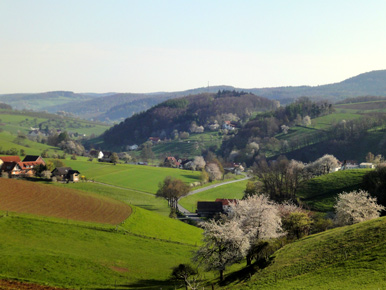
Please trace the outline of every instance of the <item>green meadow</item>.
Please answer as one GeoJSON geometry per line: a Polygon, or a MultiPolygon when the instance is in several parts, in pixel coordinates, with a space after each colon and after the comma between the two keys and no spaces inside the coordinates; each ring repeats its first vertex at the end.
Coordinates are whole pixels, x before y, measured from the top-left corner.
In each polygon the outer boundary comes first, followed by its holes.
{"type": "Polygon", "coordinates": [[[248,180],[244,180],[246,181],[242,181],[224,185],[220,185],[214,188],[210,189],[182,198],[179,203],[186,209],[191,212],[195,212],[197,208],[197,201],[214,201],[218,198],[227,199],[240,199],[243,197],[246,186],[248,180]]]}
{"type": "Polygon", "coordinates": [[[219,132],[206,132],[202,133],[192,133],[187,139],[179,140],[174,140],[167,143],[163,143],[155,145],[152,149],[154,153],[158,156],[162,156],[166,155],[171,154],[175,156],[192,157],[201,155],[201,151],[210,147],[220,148],[222,141],[222,135],[219,135],[219,132]]]}
{"type": "Polygon", "coordinates": [[[311,179],[301,186],[297,194],[301,201],[311,208],[313,210],[324,212],[333,211],[333,207],[336,201],[337,194],[345,191],[347,192],[360,189],[361,187],[363,176],[372,169],[353,169],[351,170],[347,170],[339,171],[317,177],[311,179]]]}
{"type": "Polygon", "coordinates": [[[188,225],[159,215],[147,217],[147,211],[135,208],[133,215],[117,230],[112,227],[109,231],[104,227],[99,229],[96,224],[94,228],[73,224],[66,224],[53,221],[45,221],[22,217],[1,217],[0,221],[2,261],[0,265],[0,277],[76,289],[158,289],[164,285],[164,289],[174,289],[174,284],[168,280],[172,267],[181,263],[189,263],[192,252],[200,241],[200,229],[188,225]],[[153,227],[149,226],[144,228],[139,228],[142,222],[150,222],[153,227]],[[162,228],[157,232],[155,224],[161,224],[162,228]],[[180,232],[186,235],[184,239],[180,232]]]}
{"type": "Polygon", "coordinates": [[[168,176],[180,179],[187,184],[198,181],[201,173],[196,171],[195,172],[184,170],[160,167],[155,167],[139,165],[120,164],[114,165],[110,163],[96,162],[98,161],[89,162],[91,161],[65,160],[66,166],[69,166],[79,171],[83,175],[90,179],[100,182],[125,188],[142,191],[155,194],[158,189],[158,184],[164,180],[168,176]]]}
{"type": "Polygon", "coordinates": [[[32,140],[25,139],[20,143],[22,144],[17,144],[13,142],[17,136],[5,131],[2,132],[0,132],[0,146],[1,150],[9,150],[13,148],[15,148],[19,153],[22,148],[24,150],[26,154],[31,155],[39,155],[43,152],[41,151],[47,150],[49,154],[51,154],[57,152],[60,154],[64,153],[59,149],[55,147],[44,144],[31,141],[32,140]]]}
{"type": "Polygon", "coordinates": [[[386,266],[386,249],[385,245],[386,233],[386,218],[380,218],[374,220],[353,225],[334,229],[306,237],[285,246],[270,257],[270,262],[269,266],[260,271],[257,267],[252,267],[246,272],[233,273],[233,279],[228,279],[227,289],[386,289],[386,276],[384,270],[386,266]]]}
{"type": "Polygon", "coordinates": [[[0,126],[3,130],[15,134],[19,132],[26,134],[29,132],[31,127],[37,128],[40,123],[43,123],[42,127],[43,129],[47,126],[50,128],[61,129],[62,131],[75,132],[89,136],[92,134],[96,135],[100,135],[110,127],[104,124],[84,120],[76,118],[65,117],[57,115],[45,113],[21,111],[16,111],[0,110],[0,122],[3,126],[0,126]]]}

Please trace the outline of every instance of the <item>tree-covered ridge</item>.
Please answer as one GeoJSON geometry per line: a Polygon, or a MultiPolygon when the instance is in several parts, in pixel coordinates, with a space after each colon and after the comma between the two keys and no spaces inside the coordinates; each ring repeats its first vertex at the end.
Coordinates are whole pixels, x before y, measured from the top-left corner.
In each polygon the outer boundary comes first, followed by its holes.
{"type": "Polygon", "coordinates": [[[314,102],[305,97],[301,97],[293,103],[284,107],[280,107],[275,110],[261,114],[259,114],[253,119],[246,123],[242,129],[240,129],[237,135],[223,144],[223,152],[225,156],[230,154],[231,150],[238,149],[244,149],[253,142],[260,145],[265,143],[265,139],[269,144],[272,140],[267,139],[272,138],[278,133],[287,131],[291,126],[309,123],[311,119],[317,117],[329,114],[334,110],[332,105],[327,102],[314,102]]]}
{"type": "Polygon", "coordinates": [[[226,91],[220,91],[216,94],[210,93],[205,93],[176,99],[172,99],[157,105],[149,110],[135,115],[129,118],[105,132],[104,137],[105,144],[119,146],[144,142],[150,137],[173,138],[174,134],[180,132],[188,132],[192,124],[203,127],[208,126],[212,123],[216,123],[221,126],[224,121],[234,121],[240,123],[246,122],[254,113],[272,110],[277,107],[277,102],[253,95],[254,94],[226,91]]]}

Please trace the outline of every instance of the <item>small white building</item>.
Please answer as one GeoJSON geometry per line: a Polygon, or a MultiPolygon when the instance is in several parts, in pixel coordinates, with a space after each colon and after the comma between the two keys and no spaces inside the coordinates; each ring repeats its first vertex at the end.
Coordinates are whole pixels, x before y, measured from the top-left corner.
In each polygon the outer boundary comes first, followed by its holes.
{"type": "Polygon", "coordinates": [[[375,167],[376,166],[372,163],[368,163],[364,162],[362,163],[360,163],[359,168],[369,168],[374,169],[375,167]]]}

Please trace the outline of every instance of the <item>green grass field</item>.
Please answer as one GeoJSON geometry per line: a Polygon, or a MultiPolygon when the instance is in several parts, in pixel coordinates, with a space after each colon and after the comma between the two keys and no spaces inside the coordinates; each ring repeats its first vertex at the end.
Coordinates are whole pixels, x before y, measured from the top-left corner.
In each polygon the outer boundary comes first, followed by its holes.
{"type": "Polygon", "coordinates": [[[163,143],[156,145],[152,148],[153,152],[158,156],[162,156],[168,154],[177,155],[183,157],[187,157],[191,158],[195,156],[200,156],[202,150],[213,146],[220,148],[222,141],[222,136],[219,135],[218,132],[205,132],[203,133],[194,133],[189,136],[189,138],[181,140],[175,140],[167,143],[163,143]]]}
{"type": "Polygon", "coordinates": [[[165,177],[170,176],[180,179],[184,182],[189,183],[199,181],[200,172],[195,172],[184,170],[160,167],[156,167],[137,165],[120,164],[114,165],[109,163],[84,161],[76,160],[65,160],[66,166],[69,166],[79,171],[83,175],[90,179],[100,182],[125,188],[147,192],[155,194],[158,189],[158,184],[163,181],[165,177]]]}
{"type": "Polygon", "coordinates": [[[120,200],[132,205],[157,213],[164,216],[168,216],[170,212],[170,209],[167,204],[166,200],[160,198],[156,198],[154,194],[148,194],[131,190],[129,189],[118,188],[102,184],[95,183],[91,182],[80,182],[78,183],[73,183],[65,184],[57,183],[53,185],[58,186],[71,188],[94,193],[120,200]]]}
{"type": "Polygon", "coordinates": [[[1,150],[9,150],[13,148],[15,148],[19,153],[22,148],[24,150],[27,155],[40,155],[44,150],[48,150],[48,153],[51,154],[57,152],[60,154],[63,154],[63,151],[55,147],[44,144],[31,141],[27,139],[21,143],[24,145],[20,145],[13,142],[16,137],[16,136],[11,134],[11,133],[4,131],[0,133],[0,146],[1,150]]]}
{"type": "Polygon", "coordinates": [[[89,225],[74,222],[68,223],[55,219],[48,219],[42,220],[27,215],[13,216],[4,216],[0,218],[0,230],[2,234],[2,241],[0,245],[2,252],[2,263],[0,263],[0,278],[15,278],[19,280],[79,289],[116,289],[136,289],[174,289],[173,282],[165,282],[170,276],[172,266],[189,262],[192,252],[200,242],[201,236],[201,230],[178,221],[145,210],[134,206],[132,216],[119,227],[117,232],[115,227],[98,226],[98,224],[89,225]]]}
{"type": "Polygon", "coordinates": [[[100,135],[110,127],[104,124],[73,118],[57,116],[59,115],[43,113],[20,111],[12,111],[0,110],[0,123],[5,124],[0,127],[9,132],[15,134],[19,132],[27,134],[30,130],[31,127],[37,128],[40,123],[43,123],[42,129],[46,127],[59,129],[81,134],[85,134],[89,137],[91,134],[100,135]]]}
{"type": "Polygon", "coordinates": [[[301,200],[303,202],[313,210],[325,212],[329,211],[333,211],[333,206],[335,203],[335,199],[338,193],[345,191],[347,192],[359,189],[361,186],[363,176],[371,169],[353,169],[349,170],[340,171],[320,176],[312,179],[305,183],[298,191],[297,195],[301,200]]]}
{"type": "Polygon", "coordinates": [[[226,289],[386,289],[386,276],[384,270],[386,266],[386,249],[385,245],[386,233],[386,217],[350,226],[338,228],[307,237],[287,245],[275,253],[271,258],[271,264],[263,270],[254,269],[255,274],[251,278],[241,272],[236,280],[230,282],[226,289]],[[242,282],[243,278],[248,282],[242,282]]]}
{"type": "Polygon", "coordinates": [[[220,186],[192,195],[182,198],[179,203],[186,209],[191,212],[195,212],[197,208],[197,201],[214,201],[218,198],[231,199],[240,199],[243,197],[245,188],[248,181],[242,181],[220,186]]]}

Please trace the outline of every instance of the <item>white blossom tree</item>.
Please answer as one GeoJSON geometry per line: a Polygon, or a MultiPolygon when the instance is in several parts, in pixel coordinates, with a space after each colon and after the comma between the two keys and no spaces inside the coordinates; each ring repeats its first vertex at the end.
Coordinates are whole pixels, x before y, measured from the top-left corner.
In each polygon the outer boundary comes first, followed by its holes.
{"type": "Polygon", "coordinates": [[[306,169],[313,175],[320,175],[329,173],[339,166],[339,161],[333,155],[325,154],[324,156],[309,164],[306,169]]]}
{"type": "Polygon", "coordinates": [[[206,163],[203,157],[201,156],[196,156],[194,159],[193,164],[194,162],[195,170],[201,170],[205,168],[206,163]]]}
{"type": "Polygon", "coordinates": [[[220,221],[211,220],[203,224],[204,232],[203,246],[195,253],[193,260],[203,265],[206,271],[217,270],[220,274],[220,280],[223,281],[223,273],[226,267],[242,259],[246,254],[249,247],[249,243],[248,238],[240,228],[237,220],[229,220],[224,222],[220,221]]]}
{"type": "Polygon", "coordinates": [[[210,181],[219,180],[222,178],[222,173],[219,167],[216,163],[208,163],[205,168],[208,173],[210,181]]]}
{"type": "Polygon", "coordinates": [[[307,127],[311,125],[311,120],[310,115],[309,117],[308,115],[304,117],[302,121],[303,126],[307,127]]]}
{"type": "Polygon", "coordinates": [[[261,242],[280,237],[284,234],[282,228],[281,219],[277,204],[272,201],[265,195],[253,195],[235,204],[230,204],[230,212],[229,216],[232,221],[236,221],[238,223],[240,228],[249,241],[249,246],[247,256],[247,264],[250,265],[252,260],[254,247],[258,245],[261,242]]]}
{"type": "Polygon", "coordinates": [[[335,221],[336,225],[349,225],[376,218],[380,217],[380,212],[386,208],[384,206],[377,204],[377,199],[369,196],[369,193],[363,190],[353,191],[348,193],[344,192],[338,195],[336,204],[334,207],[336,212],[335,221]]]}

